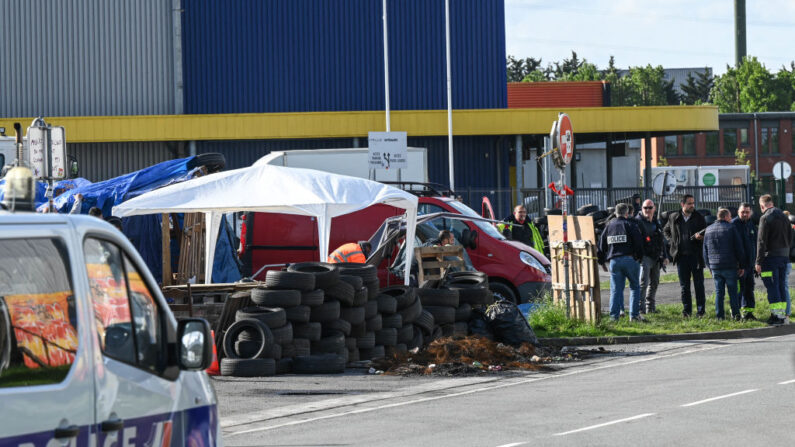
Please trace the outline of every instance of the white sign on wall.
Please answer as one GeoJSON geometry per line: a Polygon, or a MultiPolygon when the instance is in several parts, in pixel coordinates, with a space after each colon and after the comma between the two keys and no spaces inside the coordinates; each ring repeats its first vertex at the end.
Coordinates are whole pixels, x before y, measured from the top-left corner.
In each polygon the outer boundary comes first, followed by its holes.
{"type": "Polygon", "coordinates": [[[46,149],[45,145],[46,129],[38,127],[29,127],[27,130],[28,144],[29,148],[28,153],[28,158],[27,162],[32,172],[35,179],[41,179],[47,176],[46,168],[46,149]]]}
{"type": "Polygon", "coordinates": [[[51,154],[50,158],[51,166],[51,177],[56,180],[61,180],[66,178],[66,144],[64,127],[55,126],[51,128],[50,136],[51,146],[51,154]]]}
{"type": "Polygon", "coordinates": [[[368,138],[369,164],[369,169],[404,169],[408,167],[407,132],[369,132],[368,138]]]}

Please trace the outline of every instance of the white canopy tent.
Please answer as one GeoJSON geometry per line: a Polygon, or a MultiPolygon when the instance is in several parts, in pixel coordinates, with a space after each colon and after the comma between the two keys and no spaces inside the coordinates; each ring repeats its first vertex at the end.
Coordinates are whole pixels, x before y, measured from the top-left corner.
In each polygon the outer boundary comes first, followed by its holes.
{"type": "Polygon", "coordinates": [[[211,283],[213,257],[221,219],[224,213],[243,211],[283,213],[317,217],[320,260],[324,261],[328,258],[331,218],[354,212],[375,204],[381,203],[405,209],[407,213],[406,262],[405,281],[408,285],[414,239],[418,201],[417,197],[405,191],[373,181],[314,170],[265,165],[256,165],[250,167],[208,175],[164,187],[144,194],[112,208],[113,216],[124,217],[143,214],[200,212],[205,214],[206,221],[205,268],[206,283],[211,283]]]}

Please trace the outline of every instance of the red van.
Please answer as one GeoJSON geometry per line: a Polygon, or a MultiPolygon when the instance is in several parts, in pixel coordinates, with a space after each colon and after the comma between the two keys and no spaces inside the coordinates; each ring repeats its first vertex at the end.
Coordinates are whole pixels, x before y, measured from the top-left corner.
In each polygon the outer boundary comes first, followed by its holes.
{"type": "MultiPolygon", "coordinates": [[[[432,222],[438,228],[451,230],[460,242],[465,232],[476,235],[476,248],[467,248],[467,252],[475,269],[489,275],[490,289],[496,294],[518,303],[530,301],[551,289],[550,262],[544,255],[524,244],[508,240],[491,224],[481,221],[467,221],[440,218],[432,222]]],[[[270,213],[246,213],[241,235],[244,276],[255,274],[264,266],[318,260],[317,220],[310,217],[270,213]]],[[[368,240],[387,217],[402,215],[404,210],[385,205],[376,205],[355,213],[334,218],[332,222],[329,249],[333,250],[344,243],[368,240]]],[[[464,204],[450,197],[437,196],[429,197],[419,197],[418,214],[448,212],[481,218],[479,214],[464,204]]],[[[264,277],[264,273],[260,273],[255,279],[264,277]]]]}

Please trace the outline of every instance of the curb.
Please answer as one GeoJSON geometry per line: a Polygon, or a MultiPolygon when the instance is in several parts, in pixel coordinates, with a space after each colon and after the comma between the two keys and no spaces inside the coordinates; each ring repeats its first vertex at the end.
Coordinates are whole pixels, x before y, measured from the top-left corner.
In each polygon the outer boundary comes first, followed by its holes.
{"type": "Polygon", "coordinates": [[[707,340],[753,338],[764,338],[785,335],[795,334],[795,324],[784,324],[786,325],[749,329],[742,329],[712,332],[703,332],[672,334],[630,336],[600,337],[543,338],[539,338],[540,344],[544,346],[569,346],[602,345],[662,342],[689,340],[707,340]]]}

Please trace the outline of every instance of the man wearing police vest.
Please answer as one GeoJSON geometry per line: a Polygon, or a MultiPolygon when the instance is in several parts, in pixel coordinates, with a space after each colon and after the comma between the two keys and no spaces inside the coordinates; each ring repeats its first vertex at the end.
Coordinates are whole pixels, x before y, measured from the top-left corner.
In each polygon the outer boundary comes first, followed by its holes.
{"type": "Polygon", "coordinates": [[[640,266],[639,262],[643,256],[643,247],[641,234],[636,223],[630,221],[629,214],[632,208],[629,204],[621,203],[616,206],[616,218],[610,222],[601,234],[598,253],[598,261],[606,271],[605,263],[609,261],[609,270],[611,274],[610,316],[613,321],[619,320],[625,282],[628,278],[630,286],[630,321],[646,322],[640,314],[640,289],[639,280],[640,266]]]}

